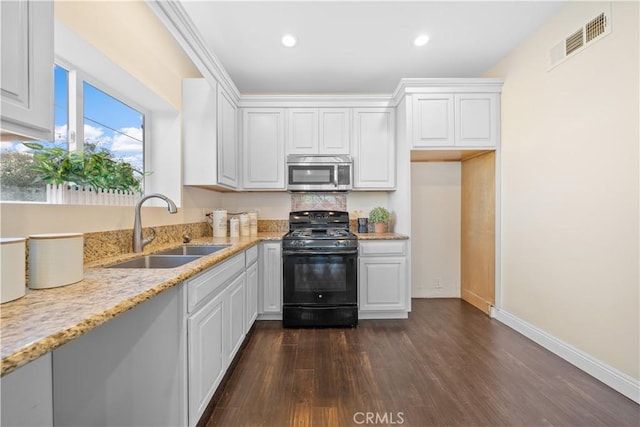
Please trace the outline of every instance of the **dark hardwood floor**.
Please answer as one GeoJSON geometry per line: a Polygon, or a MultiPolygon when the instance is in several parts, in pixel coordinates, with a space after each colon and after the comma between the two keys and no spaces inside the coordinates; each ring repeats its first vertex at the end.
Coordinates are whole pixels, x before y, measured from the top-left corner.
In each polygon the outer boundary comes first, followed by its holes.
{"type": "Polygon", "coordinates": [[[640,406],[497,321],[491,319],[469,304],[457,299],[414,299],[409,320],[362,320],[356,329],[283,329],[280,322],[257,322],[241,357],[223,389],[207,426],[355,426],[359,425],[466,426],[640,426],[640,406]]]}

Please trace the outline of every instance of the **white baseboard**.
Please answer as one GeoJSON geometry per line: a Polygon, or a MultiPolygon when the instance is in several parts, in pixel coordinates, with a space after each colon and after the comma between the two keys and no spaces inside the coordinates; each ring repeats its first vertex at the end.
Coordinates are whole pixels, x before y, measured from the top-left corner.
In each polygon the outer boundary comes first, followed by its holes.
{"type": "Polygon", "coordinates": [[[635,402],[640,404],[640,381],[639,381],[555,337],[527,322],[502,309],[492,308],[491,316],[557,355],[617,391],[635,402]]]}

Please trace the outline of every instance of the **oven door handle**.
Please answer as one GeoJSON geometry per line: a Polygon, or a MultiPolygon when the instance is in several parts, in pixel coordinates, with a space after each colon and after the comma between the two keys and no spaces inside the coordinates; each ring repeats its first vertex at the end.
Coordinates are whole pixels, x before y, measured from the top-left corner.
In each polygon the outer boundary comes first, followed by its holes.
{"type": "Polygon", "coordinates": [[[355,255],[359,252],[355,249],[354,250],[342,251],[338,250],[334,251],[326,251],[304,250],[285,250],[282,252],[283,256],[290,255],[355,255]]]}

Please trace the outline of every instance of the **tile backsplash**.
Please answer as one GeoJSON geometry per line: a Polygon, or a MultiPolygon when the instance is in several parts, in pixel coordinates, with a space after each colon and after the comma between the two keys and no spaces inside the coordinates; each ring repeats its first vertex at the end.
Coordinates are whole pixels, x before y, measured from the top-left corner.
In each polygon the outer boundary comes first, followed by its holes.
{"type": "Polygon", "coordinates": [[[346,194],[322,193],[293,193],[291,196],[291,211],[314,210],[326,210],[347,211],[347,198],[346,194]]]}

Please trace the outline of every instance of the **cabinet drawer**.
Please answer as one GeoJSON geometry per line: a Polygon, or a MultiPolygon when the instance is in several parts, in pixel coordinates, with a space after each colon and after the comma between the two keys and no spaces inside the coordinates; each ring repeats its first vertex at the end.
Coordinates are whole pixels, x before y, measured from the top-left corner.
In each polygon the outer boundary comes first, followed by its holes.
{"type": "Polygon", "coordinates": [[[396,255],[405,255],[405,249],[406,245],[404,240],[400,241],[374,241],[360,242],[360,255],[363,256],[396,255]]]}
{"type": "Polygon", "coordinates": [[[248,267],[255,262],[256,262],[258,255],[258,247],[257,245],[250,248],[245,251],[246,257],[246,267],[248,267]]]}
{"type": "Polygon", "coordinates": [[[245,255],[244,252],[232,258],[192,279],[187,282],[188,304],[188,311],[192,312],[194,308],[218,290],[230,280],[244,270],[245,266],[245,255]]]}

